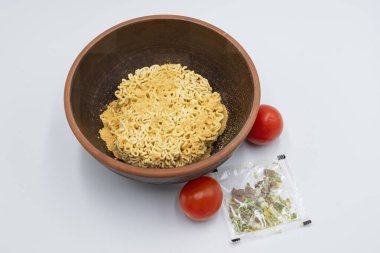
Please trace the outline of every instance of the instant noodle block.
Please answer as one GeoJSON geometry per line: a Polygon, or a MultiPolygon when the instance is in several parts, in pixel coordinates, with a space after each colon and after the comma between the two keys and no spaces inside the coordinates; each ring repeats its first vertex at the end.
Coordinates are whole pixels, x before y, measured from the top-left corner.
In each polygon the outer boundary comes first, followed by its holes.
{"type": "Polygon", "coordinates": [[[212,150],[212,145],[225,130],[228,119],[228,113],[221,100],[220,94],[213,91],[207,79],[179,64],[165,64],[146,67],[136,70],[134,74],[129,74],[127,80],[123,79],[115,94],[117,99],[111,102],[100,116],[104,126],[99,132],[101,137],[106,143],[107,147],[116,157],[132,165],[146,167],[169,168],[183,166],[209,157],[212,150]]]}

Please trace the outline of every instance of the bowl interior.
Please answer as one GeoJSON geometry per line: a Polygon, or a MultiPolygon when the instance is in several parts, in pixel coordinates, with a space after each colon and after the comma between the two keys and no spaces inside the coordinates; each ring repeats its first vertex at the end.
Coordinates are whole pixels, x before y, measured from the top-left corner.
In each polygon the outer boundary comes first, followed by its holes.
{"type": "Polygon", "coordinates": [[[248,65],[239,50],[227,39],[211,29],[189,21],[172,19],[160,19],[156,20],[150,20],[129,24],[111,32],[94,44],[81,59],[73,76],[70,101],[76,123],[83,134],[91,144],[104,153],[112,157],[112,153],[108,152],[104,142],[100,139],[98,131],[103,126],[99,116],[109,102],[115,99],[114,93],[122,78],[127,78],[128,73],[133,73],[136,69],[155,64],[179,63],[208,79],[213,89],[221,94],[222,100],[229,112],[228,124],[224,134],[220,136],[214,145],[213,153],[217,152],[232,140],[240,131],[247,119],[252,109],[254,96],[252,76],[248,65]]]}

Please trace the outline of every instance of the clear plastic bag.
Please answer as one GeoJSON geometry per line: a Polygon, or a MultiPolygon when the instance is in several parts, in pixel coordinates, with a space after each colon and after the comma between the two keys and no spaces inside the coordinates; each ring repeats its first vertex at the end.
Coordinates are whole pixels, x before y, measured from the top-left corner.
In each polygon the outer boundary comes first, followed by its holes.
{"type": "Polygon", "coordinates": [[[232,242],[239,241],[241,237],[250,236],[259,236],[274,233],[278,233],[293,227],[308,225],[312,222],[307,218],[297,189],[287,165],[285,155],[280,155],[273,159],[255,161],[235,166],[233,165],[221,167],[211,175],[218,180],[223,190],[223,201],[222,208],[230,229],[232,242]]]}

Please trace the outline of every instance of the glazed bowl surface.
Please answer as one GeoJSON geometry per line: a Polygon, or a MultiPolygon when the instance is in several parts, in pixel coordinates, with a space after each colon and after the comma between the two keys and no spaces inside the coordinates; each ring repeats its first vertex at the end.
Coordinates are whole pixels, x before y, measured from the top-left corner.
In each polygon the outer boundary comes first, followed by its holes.
{"type": "Polygon", "coordinates": [[[260,88],[259,79],[254,64],[244,49],[230,36],[215,26],[199,20],[187,17],[170,15],[156,15],[137,18],[124,22],[109,29],[99,35],[86,46],[77,57],[70,70],[66,82],[64,98],[65,112],[70,126],[74,134],[85,149],[96,159],[114,172],[132,179],[144,182],[160,184],[184,182],[196,178],[213,170],[223,163],[244,140],[248,134],[255,120],[260,105],[260,88]],[[214,144],[212,154],[209,158],[200,161],[183,167],[161,169],[136,167],[114,158],[113,154],[107,150],[105,143],[99,136],[99,131],[103,126],[99,116],[106,107],[108,103],[115,99],[114,93],[122,78],[142,67],[166,63],[178,63],[208,79],[214,91],[219,92],[228,110],[229,118],[225,132],[218,139],[214,144]]]}

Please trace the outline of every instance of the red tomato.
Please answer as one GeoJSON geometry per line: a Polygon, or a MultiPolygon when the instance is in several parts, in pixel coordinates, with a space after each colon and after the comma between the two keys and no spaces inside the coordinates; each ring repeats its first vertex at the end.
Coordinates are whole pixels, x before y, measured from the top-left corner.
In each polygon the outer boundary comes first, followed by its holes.
{"type": "Polygon", "coordinates": [[[258,145],[262,145],[267,143],[277,138],[282,133],[283,127],[283,121],[280,112],[275,108],[271,106],[267,105],[261,105],[259,109],[257,117],[251,130],[247,138],[251,142],[258,145]]]}
{"type": "Polygon", "coordinates": [[[179,200],[180,206],[184,213],[190,218],[194,220],[200,221],[205,220],[209,218],[217,212],[221,205],[222,201],[223,194],[220,186],[218,182],[214,179],[207,176],[203,176],[199,178],[188,182],[182,189],[179,196],[179,200]]]}

